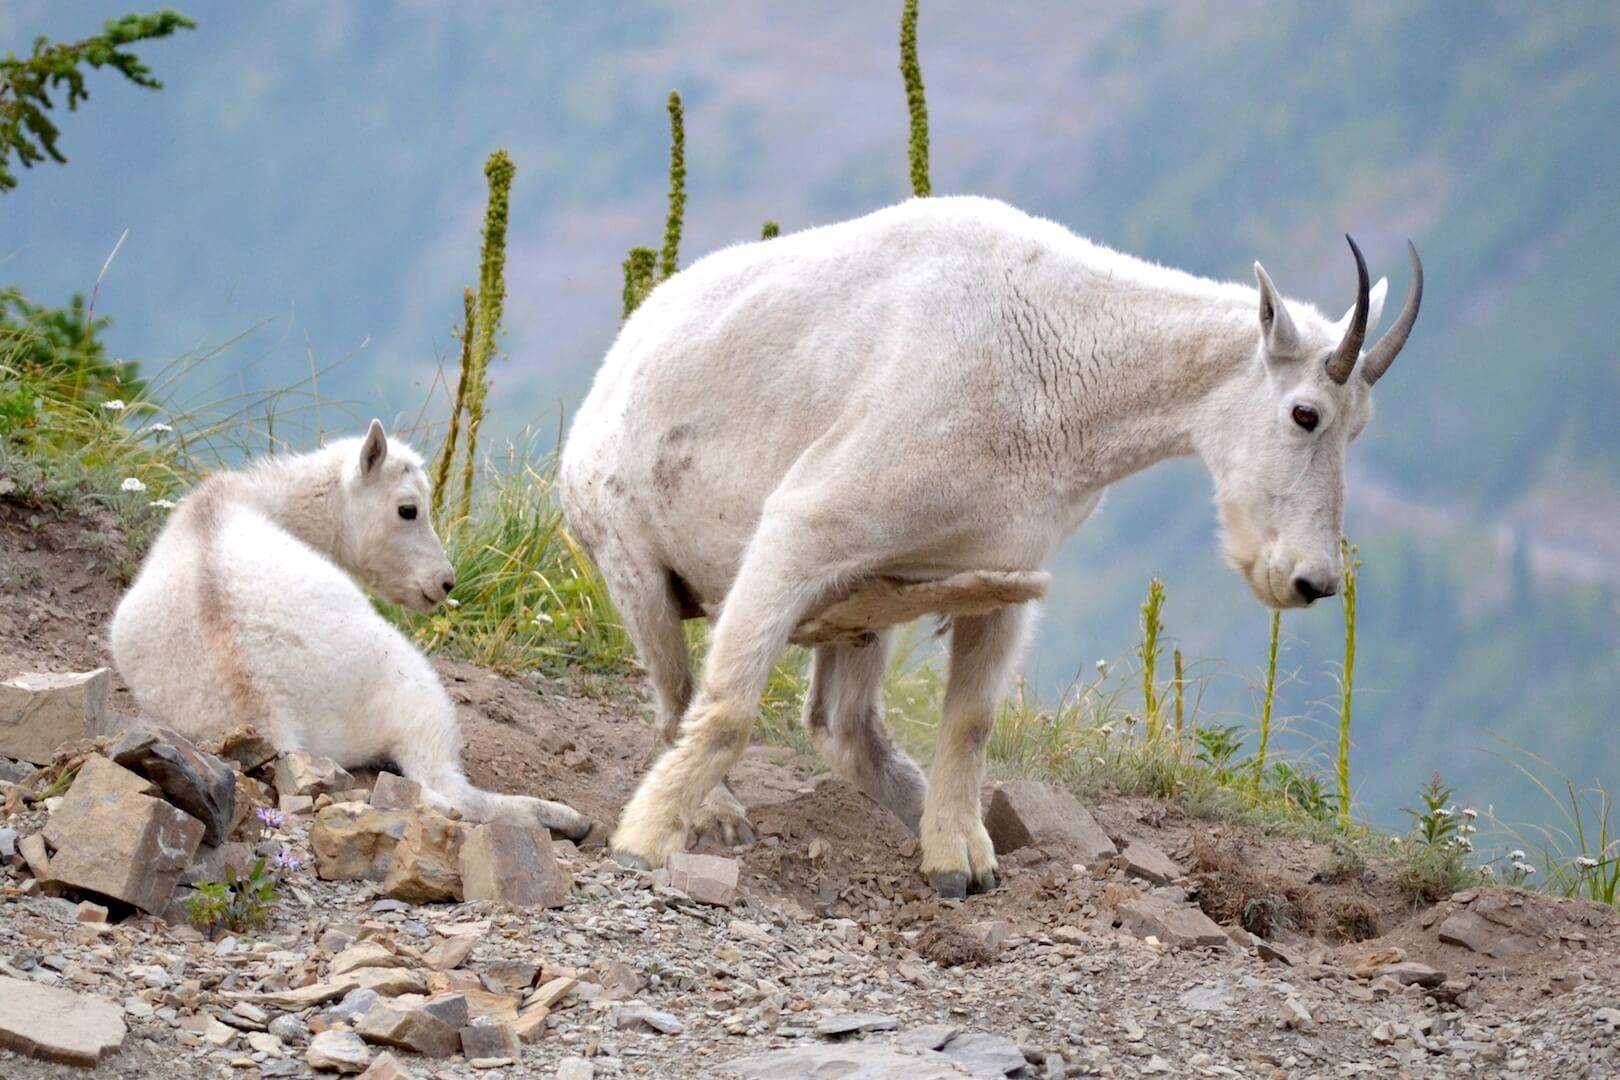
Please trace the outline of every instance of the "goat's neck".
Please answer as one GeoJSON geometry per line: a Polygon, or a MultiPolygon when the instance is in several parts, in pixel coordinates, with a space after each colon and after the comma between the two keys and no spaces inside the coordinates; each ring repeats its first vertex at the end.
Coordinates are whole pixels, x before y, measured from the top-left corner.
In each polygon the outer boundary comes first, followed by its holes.
{"type": "Polygon", "coordinates": [[[271,460],[255,475],[247,497],[265,515],[299,539],[347,569],[352,567],[353,560],[340,518],[340,489],[343,479],[340,463],[333,461],[319,462],[324,467],[310,468],[314,462],[305,458],[279,462],[271,460]]]}
{"type": "Polygon", "coordinates": [[[1077,389],[1064,418],[1075,417],[1081,438],[1070,442],[1079,485],[1089,490],[1109,485],[1166,458],[1202,452],[1231,402],[1260,391],[1255,364],[1257,328],[1251,305],[1243,305],[1229,297],[1210,298],[1161,294],[1122,288],[1088,300],[1085,324],[1099,329],[1074,333],[1064,355],[1078,377],[1068,380],[1077,389]]]}

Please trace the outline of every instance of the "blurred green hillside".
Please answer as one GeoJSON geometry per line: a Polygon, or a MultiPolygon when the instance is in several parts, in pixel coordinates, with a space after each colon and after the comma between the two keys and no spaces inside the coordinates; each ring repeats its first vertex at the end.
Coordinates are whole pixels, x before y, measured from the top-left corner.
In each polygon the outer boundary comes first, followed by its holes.
{"type": "MultiPolygon", "coordinates": [[[[932,124],[934,190],[995,195],[1127,251],[1203,274],[1245,280],[1260,257],[1283,289],[1337,314],[1350,304],[1353,273],[1341,234],[1353,233],[1397,298],[1406,290],[1405,238],[1417,241],[1429,275],[1423,316],[1407,352],[1379,389],[1378,415],[1353,454],[1348,528],[1364,556],[1356,774],[1367,812],[1385,823],[1436,767],[1470,800],[1513,818],[1546,818],[1552,808],[1491,751],[1508,739],[1582,780],[1620,789],[1620,368],[1608,324],[1620,286],[1620,9],[1611,4],[1371,3],[1336,8],[1260,2],[981,5],[929,0],[919,32],[932,124]]],[[[92,285],[123,230],[131,231],[101,286],[97,310],[115,317],[106,341],[145,371],[271,320],[187,380],[198,401],[320,374],[327,429],[376,411],[412,417],[429,393],[474,267],[486,152],[505,145],[519,166],[511,213],[507,359],[498,363],[491,422],[511,432],[573,408],[618,325],[619,260],[661,232],[666,92],[679,86],[687,103],[687,257],[755,236],[766,217],[791,230],[860,213],[906,196],[905,108],[894,57],[898,4],[365,5],[306,2],[246,6],[211,0],[181,4],[200,29],[152,51],[168,89],[154,99],[93,80],[90,106],[60,119],[70,166],[33,169],[0,203],[0,281],[52,304],[92,285]]],[[[1217,558],[1206,482],[1196,463],[1175,463],[1121,486],[1065,553],[1029,671],[1052,698],[1097,657],[1124,657],[1148,576],[1167,581],[1169,627],[1185,653],[1212,659],[1207,711],[1250,710],[1247,679],[1263,664],[1267,618],[1217,558]]],[[[1341,628],[1331,607],[1287,617],[1284,666],[1300,670],[1279,708],[1295,715],[1330,697],[1341,628]]],[[[129,8],[125,2],[21,0],[0,9],[0,46],[22,51],[36,34],[70,38],[129,8]]],[[[1318,732],[1301,720],[1295,750],[1318,732]]]]}

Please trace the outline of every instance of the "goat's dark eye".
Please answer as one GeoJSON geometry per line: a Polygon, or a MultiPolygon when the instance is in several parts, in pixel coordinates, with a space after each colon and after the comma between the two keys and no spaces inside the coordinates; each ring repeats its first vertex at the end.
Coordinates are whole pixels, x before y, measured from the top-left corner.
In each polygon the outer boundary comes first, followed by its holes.
{"type": "Polygon", "coordinates": [[[405,520],[415,520],[417,516],[417,507],[407,505],[398,507],[398,512],[400,517],[405,520]]]}
{"type": "Polygon", "coordinates": [[[1292,418],[1296,424],[1307,432],[1314,431],[1319,421],[1319,416],[1316,410],[1308,406],[1298,405],[1292,409],[1292,418]]]}

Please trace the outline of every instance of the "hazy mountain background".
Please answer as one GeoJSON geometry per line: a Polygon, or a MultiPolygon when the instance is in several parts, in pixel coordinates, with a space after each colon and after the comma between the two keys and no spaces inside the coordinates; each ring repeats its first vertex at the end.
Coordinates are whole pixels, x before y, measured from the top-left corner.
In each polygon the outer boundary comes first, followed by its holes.
{"type": "MultiPolygon", "coordinates": [[[[1405,238],[1418,242],[1429,274],[1424,313],[1410,346],[1379,391],[1378,416],[1352,452],[1348,529],[1364,553],[1354,776],[1367,813],[1391,825],[1433,768],[1468,801],[1515,819],[1550,820],[1555,809],[1497,753],[1524,747],[1579,781],[1620,789],[1620,371],[1613,328],[1620,282],[1620,8],[1612,4],[1388,3],[1324,6],[1253,2],[985,5],[927,0],[919,36],[931,118],[935,192],[996,195],[1115,247],[1206,275],[1246,280],[1260,257],[1284,290],[1338,314],[1352,301],[1353,270],[1341,234],[1352,231],[1397,299],[1406,291],[1405,238]]],[[[184,394],[198,401],[320,375],[323,429],[345,428],[373,412],[412,420],[427,397],[475,267],[486,152],[505,145],[518,163],[510,233],[508,326],[493,419],[509,435],[572,409],[617,328],[623,252],[661,237],[670,87],[686,100],[690,197],[684,259],[754,236],[767,216],[790,230],[859,214],[909,195],[895,3],[487,4],[292,2],[262,5],[189,0],[200,30],[139,48],[168,88],[154,95],[101,74],[80,113],[59,116],[69,166],[33,168],[0,203],[0,280],[52,304],[91,286],[124,229],[130,232],[101,285],[96,308],[115,317],[111,347],[150,370],[253,331],[187,377],[184,394]]],[[[1029,677],[1052,700],[1098,657],[1126,657],[1148,577],[1166,580],[1170,631],[1189,657],[1208,657],[1207,723],[1252,716],[1248,688],[1263,662],[1267,618],[1216,555],[1207,480],[1187,461],[1123,484],[1062,556],[1029,677]]],[[[1296,751],[1325,736],[1342,617],[1334,603],[1284,619],[1296,751]]],[[[0,7],[0,48],[26,51],[33,37],[80,38],[130,2],[10,0],[0,7]]]]}

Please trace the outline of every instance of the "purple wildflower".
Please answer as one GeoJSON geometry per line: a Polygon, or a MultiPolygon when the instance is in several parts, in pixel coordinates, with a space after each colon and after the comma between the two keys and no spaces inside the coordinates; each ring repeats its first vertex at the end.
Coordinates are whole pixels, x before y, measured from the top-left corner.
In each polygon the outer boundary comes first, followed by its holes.
{"type": "Polygon", "coordinates": [[[261,823],[272,828],[278,828],[285,824],[285,816],[279,809],[265,807],[256,810],[256,816],[261,823]]]}
{"type": "Polygon", "coordinates": [[[270,858],[270,864],[276,871],[289,873],[298,871],[303,865],[302,861],[290,851],[284,849],[270,858]]]}

